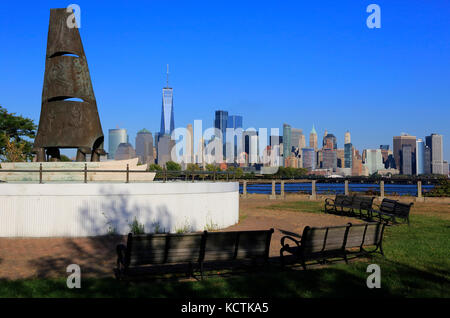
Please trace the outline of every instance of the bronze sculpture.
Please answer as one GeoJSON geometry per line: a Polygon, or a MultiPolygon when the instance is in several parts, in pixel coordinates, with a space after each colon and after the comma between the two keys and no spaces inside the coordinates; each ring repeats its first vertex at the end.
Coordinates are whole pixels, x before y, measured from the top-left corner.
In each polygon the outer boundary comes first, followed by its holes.
{"type": "Polygon", "coordinates": [[[64,9],[51,9],[48,36],[44,79],[40,119],[33,150],[37,157],[37,161],[46,161],[46,153],[49,161],[60,161],[60,148],[78,148],[76,161],[86,161],[86,154],[91,154],[91,161],[99,161],[101,155],[106,154],[103,148],[104,137],[101,125],[86,58],[78,28],[68,26],[67,21],[71,13],[64,9]],[[68,100],[74,98],[78,101],[68,100]]]}

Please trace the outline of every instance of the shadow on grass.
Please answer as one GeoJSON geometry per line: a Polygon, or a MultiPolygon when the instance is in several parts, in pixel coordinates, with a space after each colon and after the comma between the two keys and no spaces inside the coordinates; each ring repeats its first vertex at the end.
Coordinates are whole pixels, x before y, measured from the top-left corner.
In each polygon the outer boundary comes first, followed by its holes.
{"type": "Polygon", "coordinates": [[[420,270],[407,265],[391,261],[376,256],[368,261],[352,262],[348,264],[337,264],[316,269],[301,270],[296,267],[282,267],[276,264],[277,260],[272,259],[270,264],[263,267],[254,267],[241,271],[226,271],[222,272],[225,268],[215,268],[209,271],[204,281],[194,280],[184,281],[171,278],[161,279],[141,278],[137,280],[125,281],[118,281],[112,278],[82,278],[81,289],[68,289],[64,278],[59,279],[5,280],[0,280],[0,297],[135,297],[166,298],[203,297],[207,298],[228,297],[329,297],[337,298],[348,297],[364,298],[369,297],[450,297],[450,291],[449,280],[444,276],[447,272],[434,272],[430,269],[420,270]],[[366,273],[367,265],[373,263],[380,265],[381,271],[381,289],[369,289],[366,284],[367,277],[371,273],[366,273]]]}

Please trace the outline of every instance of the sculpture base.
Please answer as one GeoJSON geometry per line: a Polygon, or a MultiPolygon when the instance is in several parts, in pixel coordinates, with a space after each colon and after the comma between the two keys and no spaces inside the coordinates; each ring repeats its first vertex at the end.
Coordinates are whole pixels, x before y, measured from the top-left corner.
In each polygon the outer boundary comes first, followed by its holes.
{"type": "Polygon", "coordinates": [[[76,184],[72,183],[56,184],[5,183],[0,185],[0,237],[77,237],[113,234],[127,235],[131,230],[130,225],[135,219],[143,225],[145,233],[166,232],[185,232],[222,229],[235,224],[239,221],[239,184],[235,182],[151,182],[149,183],[106,183],[76,184]]]}

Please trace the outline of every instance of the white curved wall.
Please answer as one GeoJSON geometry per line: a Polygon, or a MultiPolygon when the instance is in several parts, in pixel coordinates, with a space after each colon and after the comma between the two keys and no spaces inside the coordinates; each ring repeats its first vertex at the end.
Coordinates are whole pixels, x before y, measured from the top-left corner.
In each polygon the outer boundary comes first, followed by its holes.
{"type": "Polygon", "coordinates": [[[235,182],[165,182],[121,184],[117,183],[59,184],[14,184],[8,183],[0,184],[0,237],[70,237],[103,235],[108,233],[108,228],[115,228],[117,234],[127,234],[130,230],[129,224],[135,218],[145,226],[145,232],[150,233],[157,227],[168,232],[175,232],[182,229],[193,231],[201,231],[207,228],[224,228],[237,223],[239,219],[239,185],[235,182]]]}

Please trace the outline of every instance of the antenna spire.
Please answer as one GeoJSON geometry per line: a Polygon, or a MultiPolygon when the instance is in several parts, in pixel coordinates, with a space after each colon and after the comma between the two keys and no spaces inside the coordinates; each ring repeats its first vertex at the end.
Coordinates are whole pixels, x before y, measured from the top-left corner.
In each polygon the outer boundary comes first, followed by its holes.
{"type": "Polygon", "coordinates": [[[167,82],[166,87],[169,88],[169,64],[167,64],[167,73],[166,73],[167,75],[166,84],[167,82]]]}

